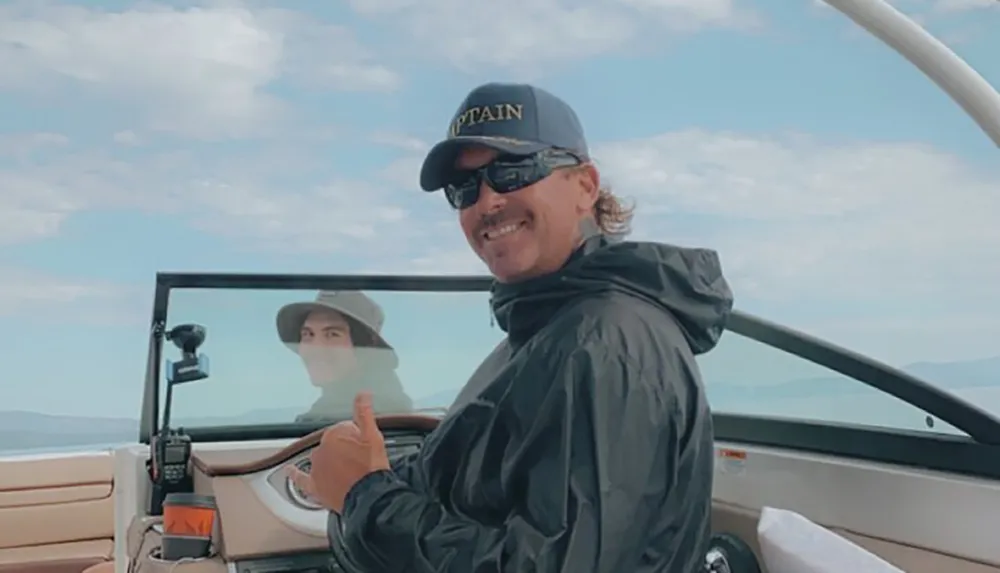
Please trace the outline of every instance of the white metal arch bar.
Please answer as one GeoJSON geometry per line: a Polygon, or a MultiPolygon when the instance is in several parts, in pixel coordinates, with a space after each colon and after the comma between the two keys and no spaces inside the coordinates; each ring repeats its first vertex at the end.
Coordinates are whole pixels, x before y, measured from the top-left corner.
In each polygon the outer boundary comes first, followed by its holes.
{"type": "Polygon", "coordinates": [[[918,68],[962,107],[996,145],[1000,147],[1000,93],[976,71],[944,44],[917,24],[883,0],[824,0],[827,4],[843,13],[856,23],[899,53],[918,68]]]}

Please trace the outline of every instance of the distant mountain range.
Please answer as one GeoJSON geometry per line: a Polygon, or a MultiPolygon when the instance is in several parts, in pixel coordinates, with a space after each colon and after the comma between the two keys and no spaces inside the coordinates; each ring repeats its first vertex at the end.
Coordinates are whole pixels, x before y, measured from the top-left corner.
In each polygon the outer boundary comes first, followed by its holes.
{"type": "MultiPolygon", "coordinates": [[[[727,383],[711,383],[708,392],[733,401],[738,401],[752,398],[756,400],[771,398],[819,398],[838,394],[864,392],[869,389],[846,377],[829,376],[794,380],[771,385],[750,385],[731,382],[727,383]]],[[[1000,356],[986,359],[972,361],[939,363],[920,362],[904,367],[903,371],[928,382],[939,388],[953,392],[989,387],[1000,387],[1000,356]]],[[[871,388],[870,392],[880,392],[871,388]]]]}
{"type": "MultiPolygon", "coordinates": [[[[52,415],[25,411],[0,411],[0,453],[29,450],[75,449],[91,445],[109,445],[136,442],[138,434],[138,421],[134,419],[52,415]]],[[[712,382],[707,389],[714,408],[745,411],[747,404],[773,405],[782,402],[798,405],[805,399],[821,404],[837,398],[873,395],[878,392],[841,377],[826,377],[795,380],[771,385],[743,384],[736,382],[712,382]]],[[[963,395],[972,390],[987,388],[1000,388],[1000,356],[981,360],[943,363],[920,362],[909,365],[904,370],[941,388],[963,395]]],[[[301,409],[284,408],[249,412],[240,416],[190,419],[184,421],[188,426],[275,423],[289,420],[301,413],[301,409]]],[[[458,394],[458,388],[424,397],[415,401],[417,408],[432,408],[451,403],[458,394]]],[[[906,423],[912,423],[912,413],[906,412],[906,423]]]]}
{"type": "Polygon", "coordinates": [[[122,418],[106,418],[75,416],[63,416],[24,411],[0,411],[0,451],[48,449],[58,447],[72,448],[95,444],[108,444],[133,442],[138,439],[138,420],[122,418]]]}

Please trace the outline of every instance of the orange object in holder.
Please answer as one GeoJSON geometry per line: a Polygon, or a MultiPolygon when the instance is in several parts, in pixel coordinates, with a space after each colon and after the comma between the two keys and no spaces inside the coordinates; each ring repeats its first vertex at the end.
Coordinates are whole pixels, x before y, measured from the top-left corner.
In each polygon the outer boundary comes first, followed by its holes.
{"type": "Polygon", "coordinates": [[[172,493],[167,495],[163,505],[163,515],[162,558],[166,560],[176,560],[184,558],[198,558],[207,556],[210,549],[212,533],[216,517],[217,508],[214,496],[191,493],[172,493]]]}

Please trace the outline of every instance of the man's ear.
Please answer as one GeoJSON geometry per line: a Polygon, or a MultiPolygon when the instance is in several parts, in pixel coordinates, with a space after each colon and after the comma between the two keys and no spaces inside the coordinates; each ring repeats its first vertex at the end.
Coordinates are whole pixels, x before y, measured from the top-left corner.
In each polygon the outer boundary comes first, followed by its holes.
{"type": "Polygon", "coordinates": [[[597,169],[593,164],[588,162],[580,166],[578,173],[578,183],[582,189],[580,206],[583,211],[590,212],[596,203],[600,192],[600,175],[597,169]]]}

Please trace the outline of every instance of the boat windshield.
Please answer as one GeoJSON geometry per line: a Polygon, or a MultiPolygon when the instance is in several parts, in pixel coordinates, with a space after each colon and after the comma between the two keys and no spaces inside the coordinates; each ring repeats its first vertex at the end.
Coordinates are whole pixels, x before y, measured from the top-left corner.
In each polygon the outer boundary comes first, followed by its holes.
{"type": "MultiPolygon", "coordinates": [[[[363,390],[372,392],[376,413],[445,412],[475,369],[505,336],[493,320],[487,291],[469,292],[266,290],[243,288],[171,288],[166,317],[167,330],[182,324],[197,324],[206,328],[206,339],[198,351],[209,358],[209,379],[174,387],[170,425],[196,428],[323,423],[349,418],[355,394],[363,390]]],[[[714,351],[699,358],[709,398],[716,412],[954,434],[962,433],[909,404],[861,382],[729,331],[714,351]]],[[[162,359],[178,361],[182,351],[165,341],[162,359]]],[[[160,367],[161,408],[167,368],[160,367]]]]}
{"type": "MultiPolygon", "coordinates": [[[[209,378],[174,387],[170,425],[193,428],[335,421],[350,416],[354,397],[360,391],[371,391],[376,413],[391,414],[418,411],[441,412],[449,406],[475,367],[503,337],[503,332],[492,324],[488,296],[485,292],[443,293],[433,292],[212,289],[171,289],[166,323],[167,329],[183,324],[203,325],[207,336],[199,352],[209,358],[209,378]]],[[[182,352],[168,342],[164,342],[163,360],[179,360],[182,352]]],[[[166,367],[161,367],[161,393],[165,387],[166,367]]]]}

